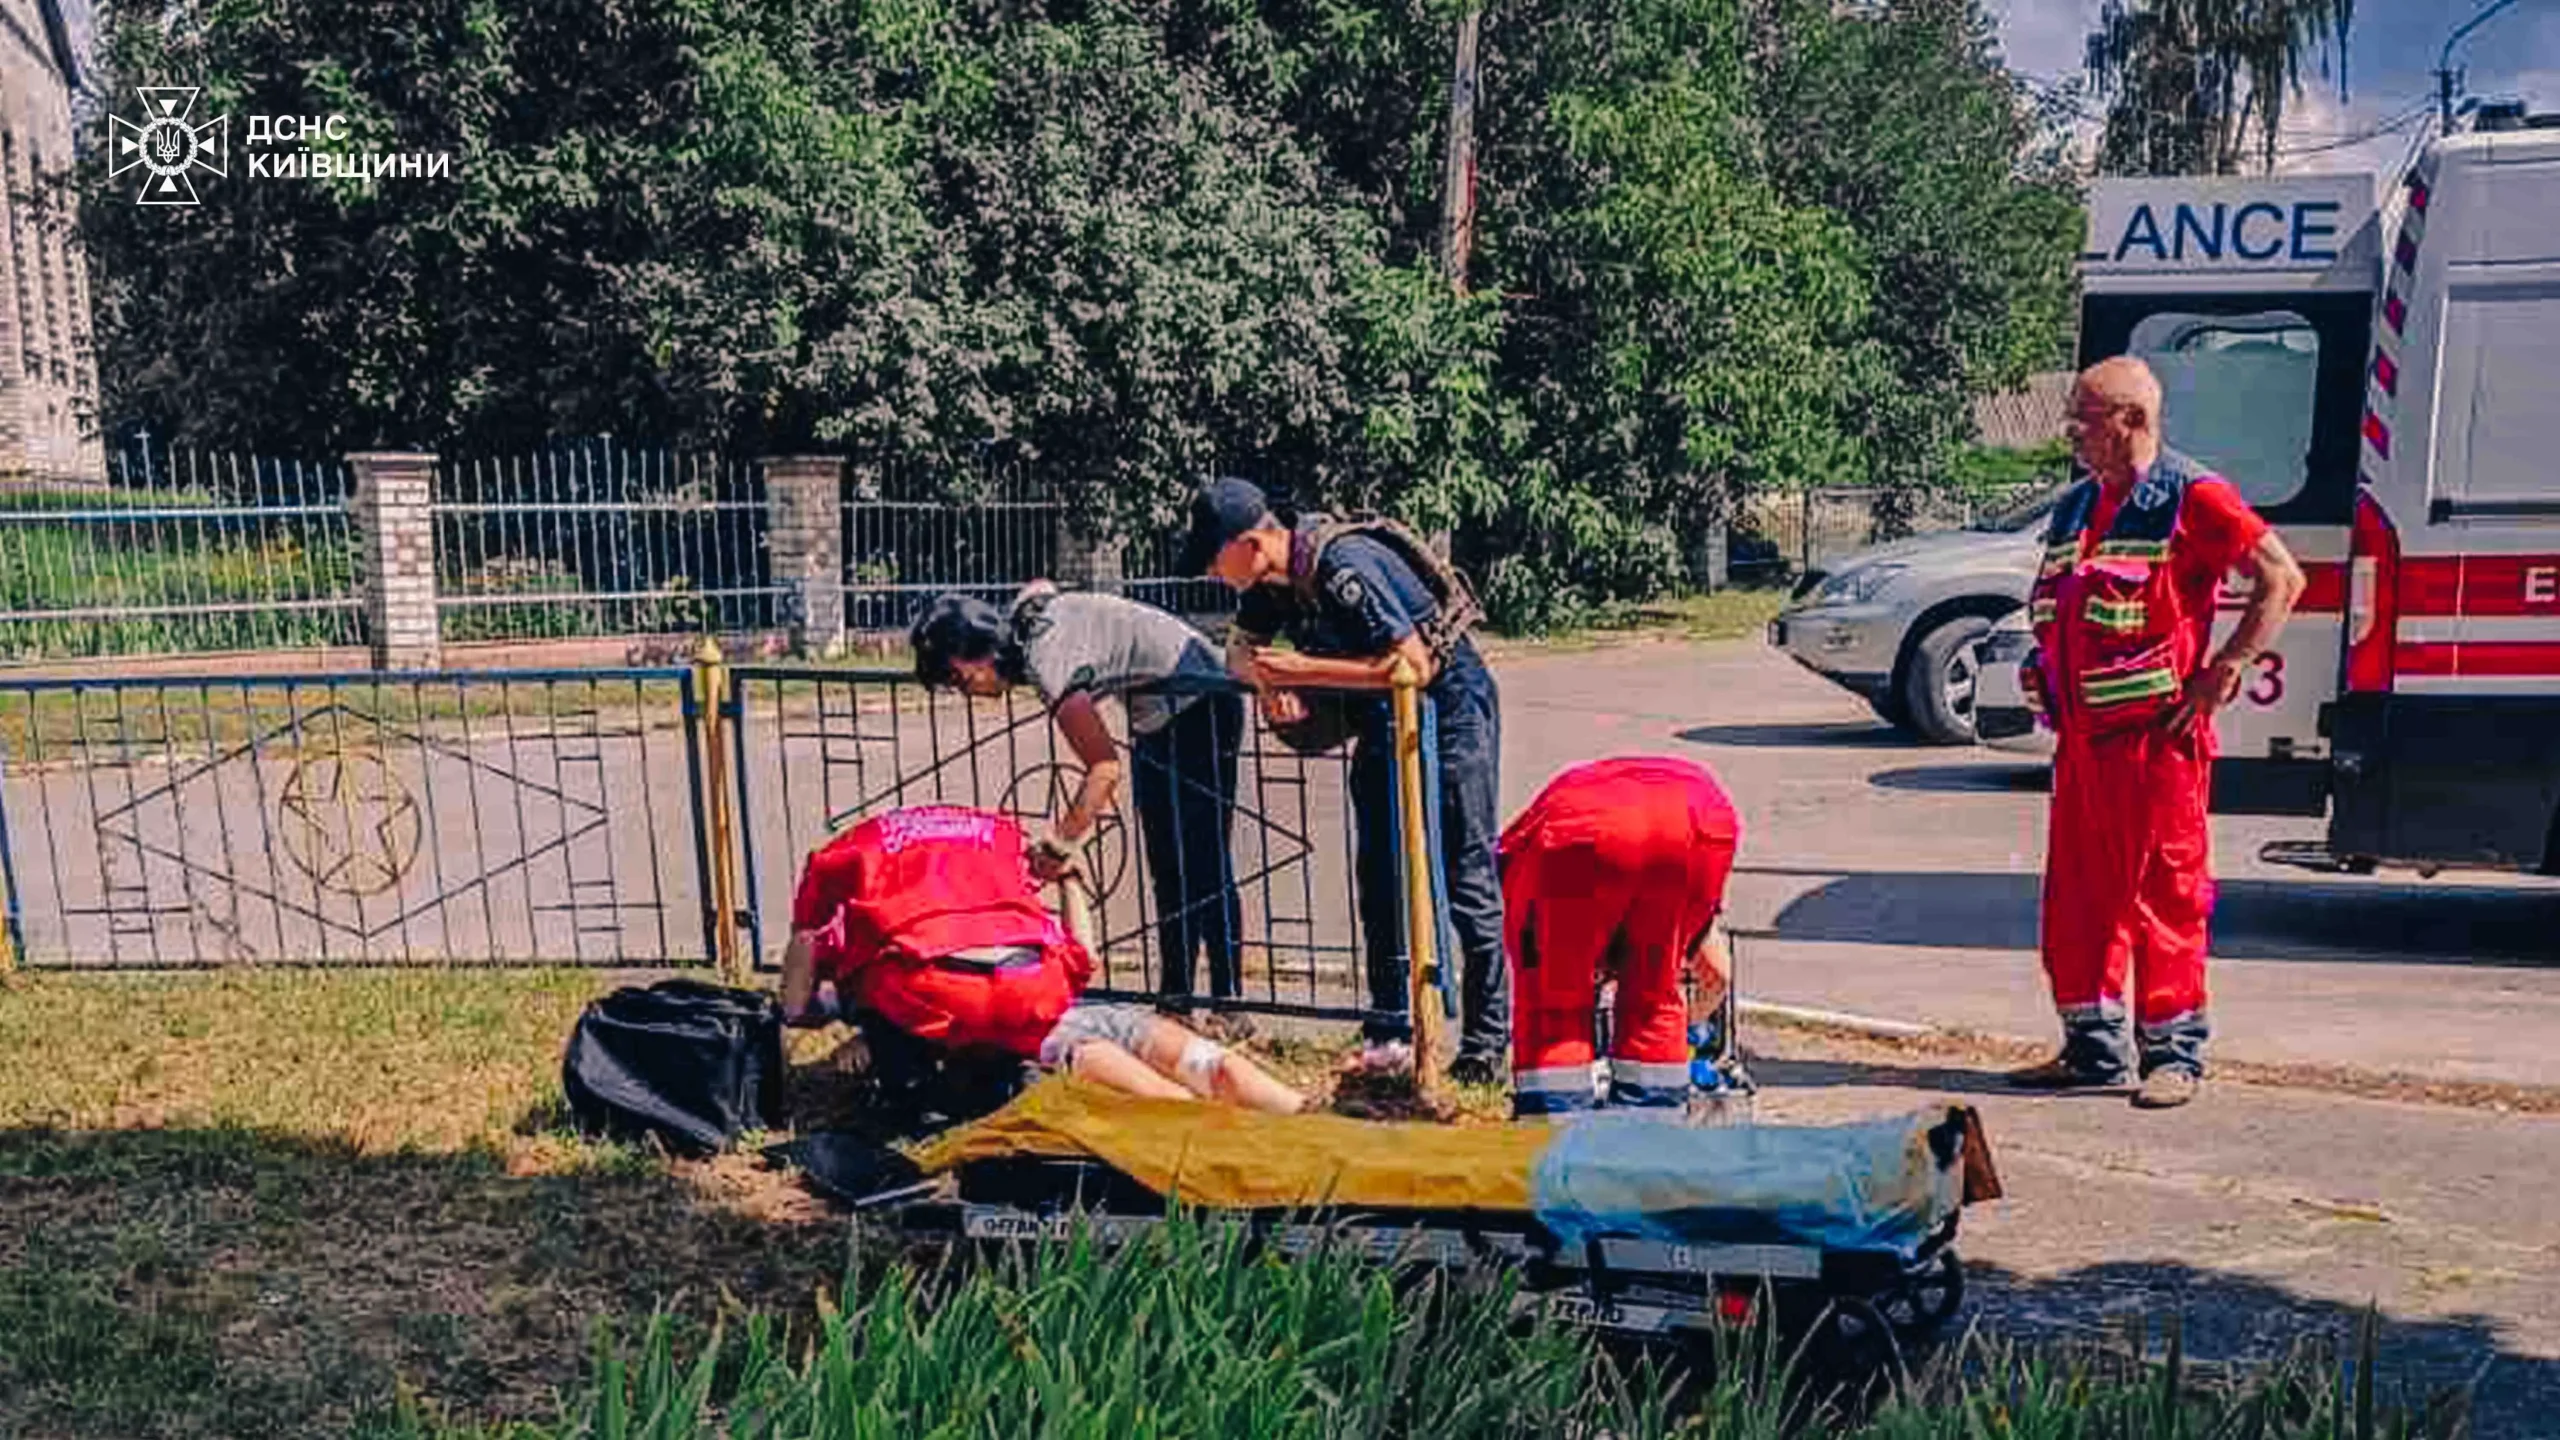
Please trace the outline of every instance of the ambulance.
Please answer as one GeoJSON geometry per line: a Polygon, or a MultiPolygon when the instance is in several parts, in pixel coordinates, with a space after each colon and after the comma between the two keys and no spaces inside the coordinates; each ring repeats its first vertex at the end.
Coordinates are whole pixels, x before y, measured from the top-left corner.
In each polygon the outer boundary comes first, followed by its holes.
{"type": "MultiPolygon", "coordinates": [[[[2426,145],[2407,175],[2380,196],[2370,176],[2107,179],[2092,186],[2078,362],[2139,354],[2162,380],[2166,442],[2224,475],[2273,524],[2302,565],[2308,584],[2278,645],[2252,665],[2238,700],[2220,716],[2215,812],[2325,818],[2325,837],[2269,845],[2262,858],[2317,869],[2488,867],[2560,873],[2560,118],[2502,108],[2426,145]]],[[[1985,642],[1984,737],[2016,743],[2028,722],[2005,703],[2025,626],[2016,618],[1985,642]]],[[[2247,583],[2235,573],[2219,597],[2215,644],[2235,629],[2247,583]]]]}
{"type": "Polygon", "coordinates": [[[2303,857],[2361,871],[2378,864],[2560,871],[2560,115],[2531,116],[2509,105],[2484,112],[2472,128],[2431,143],[2400,185],[2355,444],[2362,478],[2351,512],[2338,692],[2320,711],[2331,782],[2326,854],[2303,857]]]}

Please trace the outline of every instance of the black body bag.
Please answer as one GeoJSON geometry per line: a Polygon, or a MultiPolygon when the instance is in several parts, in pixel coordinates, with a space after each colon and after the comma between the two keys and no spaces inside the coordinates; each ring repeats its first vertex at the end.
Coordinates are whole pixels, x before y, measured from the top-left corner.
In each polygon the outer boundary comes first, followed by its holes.
{"type": "Polygon", "coordinates": [[[589,1004],[567,1044],[562,1079],[566,1098],[582,1132],[630,1141],[653,1135],[674,1153],[697,1157],[721,1150],[747,1129],[780,1127],[785,1069],[780,1006],[769,994],[679,979],[617,990],[589,1004]]]}

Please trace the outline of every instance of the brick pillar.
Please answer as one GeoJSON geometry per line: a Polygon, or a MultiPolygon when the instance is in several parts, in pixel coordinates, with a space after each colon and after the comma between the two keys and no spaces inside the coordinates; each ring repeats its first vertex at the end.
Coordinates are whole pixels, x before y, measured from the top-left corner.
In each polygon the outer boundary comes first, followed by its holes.
{"type": "Polygon", "coordinates": [[[786,623],[795,652],[831,657],[842,652],[846,638],[842,541],[844,461],[837,457],[786,456],[766,458],[763,462],[767,512],[766,536],[773,582],[782,589],[786,623]]]}
{"type": "Polygon", "coordinates": [[[437,458],[429,453],[364,453],[346,457],[356,479],[350,510],[359,548],[363,610],[373,666],[388,670],[431,670],[441,668],[432,500],[437,458]]]}
{"type": "MultiPolygon", "coordinates": [[[[1062,511],[1057,522],[1054,574],[1048,577],[1064,588],[1120,594],[1125,588],[1125,547],[1122,540],[1084,533],[1076,520],[1062,511]]],[[[1023,580],[1039,577],[1021,576],[1023,580]]]]}

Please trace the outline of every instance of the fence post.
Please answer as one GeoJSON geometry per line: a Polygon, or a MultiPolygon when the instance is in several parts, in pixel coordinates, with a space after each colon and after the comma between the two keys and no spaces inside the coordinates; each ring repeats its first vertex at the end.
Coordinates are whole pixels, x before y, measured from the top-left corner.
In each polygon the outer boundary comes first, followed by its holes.
{"type": "Polygon", "coordinates": [[[796,653],[831,658],[843,652],[846,636],[842,526],[844,462],[840,457],[782,456],[763,460],[767,540],[773,581],[784,592],[791,643],[796,653]]]}
{"type": "Polygon", "coordinates": [[[1085,533],[1079,520],[1061,507],[1056,523],[1054,580],[1063,588],[1118,593],[1125,589],[1125,545],[1120,539],[1085,533]]]}
{"type": "Polygon", "coordinates": [[[723,653],[716,640],[705,635],[695,653],[693,663],[695,686],[703,698],[704,730],[700,755],[703,773],[695,778],[702,787],[708,815],[711,897],[714,913],[714,959],[726,984],[744,985],[750,969],[740,951],[737,922],[738,883],[735,827],[729,778],[728,695],[729,678],[723,653]]]}
{"type": "Polygon", "coordinates": [[[1427,1093],[1437,1088],[1440,1076],[1436,979],[1438,929],[1422,767],[1420,709],[1421,676],[1409,662],[1399,657],[1391,674],[1396,765],[1406,898],[1407,942],[1410,960],[1408,983],[1409,1012],[1413,1026],[1417,1089],[1427,1093]]]}
{"type": "Polygon", "coordinates": [[[357,453],[345,457],[356,478],[349,511],[357,540],[363,612],[373,667],[386,670],[433,670],[441,667],[440,625],[437,606],[433,498],[437,457],[431,453],[357,453]]]}

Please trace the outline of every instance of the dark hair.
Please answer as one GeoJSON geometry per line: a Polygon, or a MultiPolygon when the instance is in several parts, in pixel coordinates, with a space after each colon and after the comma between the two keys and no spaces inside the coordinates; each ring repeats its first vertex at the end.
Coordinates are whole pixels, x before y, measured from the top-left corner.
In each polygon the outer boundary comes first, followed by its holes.
{"type": "Polygon", "coordinates": [[[1022,669],[1021,651],[1005,614],[994,605],[977,597],[954,593],[941,595],[931,602],[912,625],[909,634],[918,680],[931,688],[957,684],[956,662],[992,661],[1008,680],[1020,680],[1022,669]]]}

